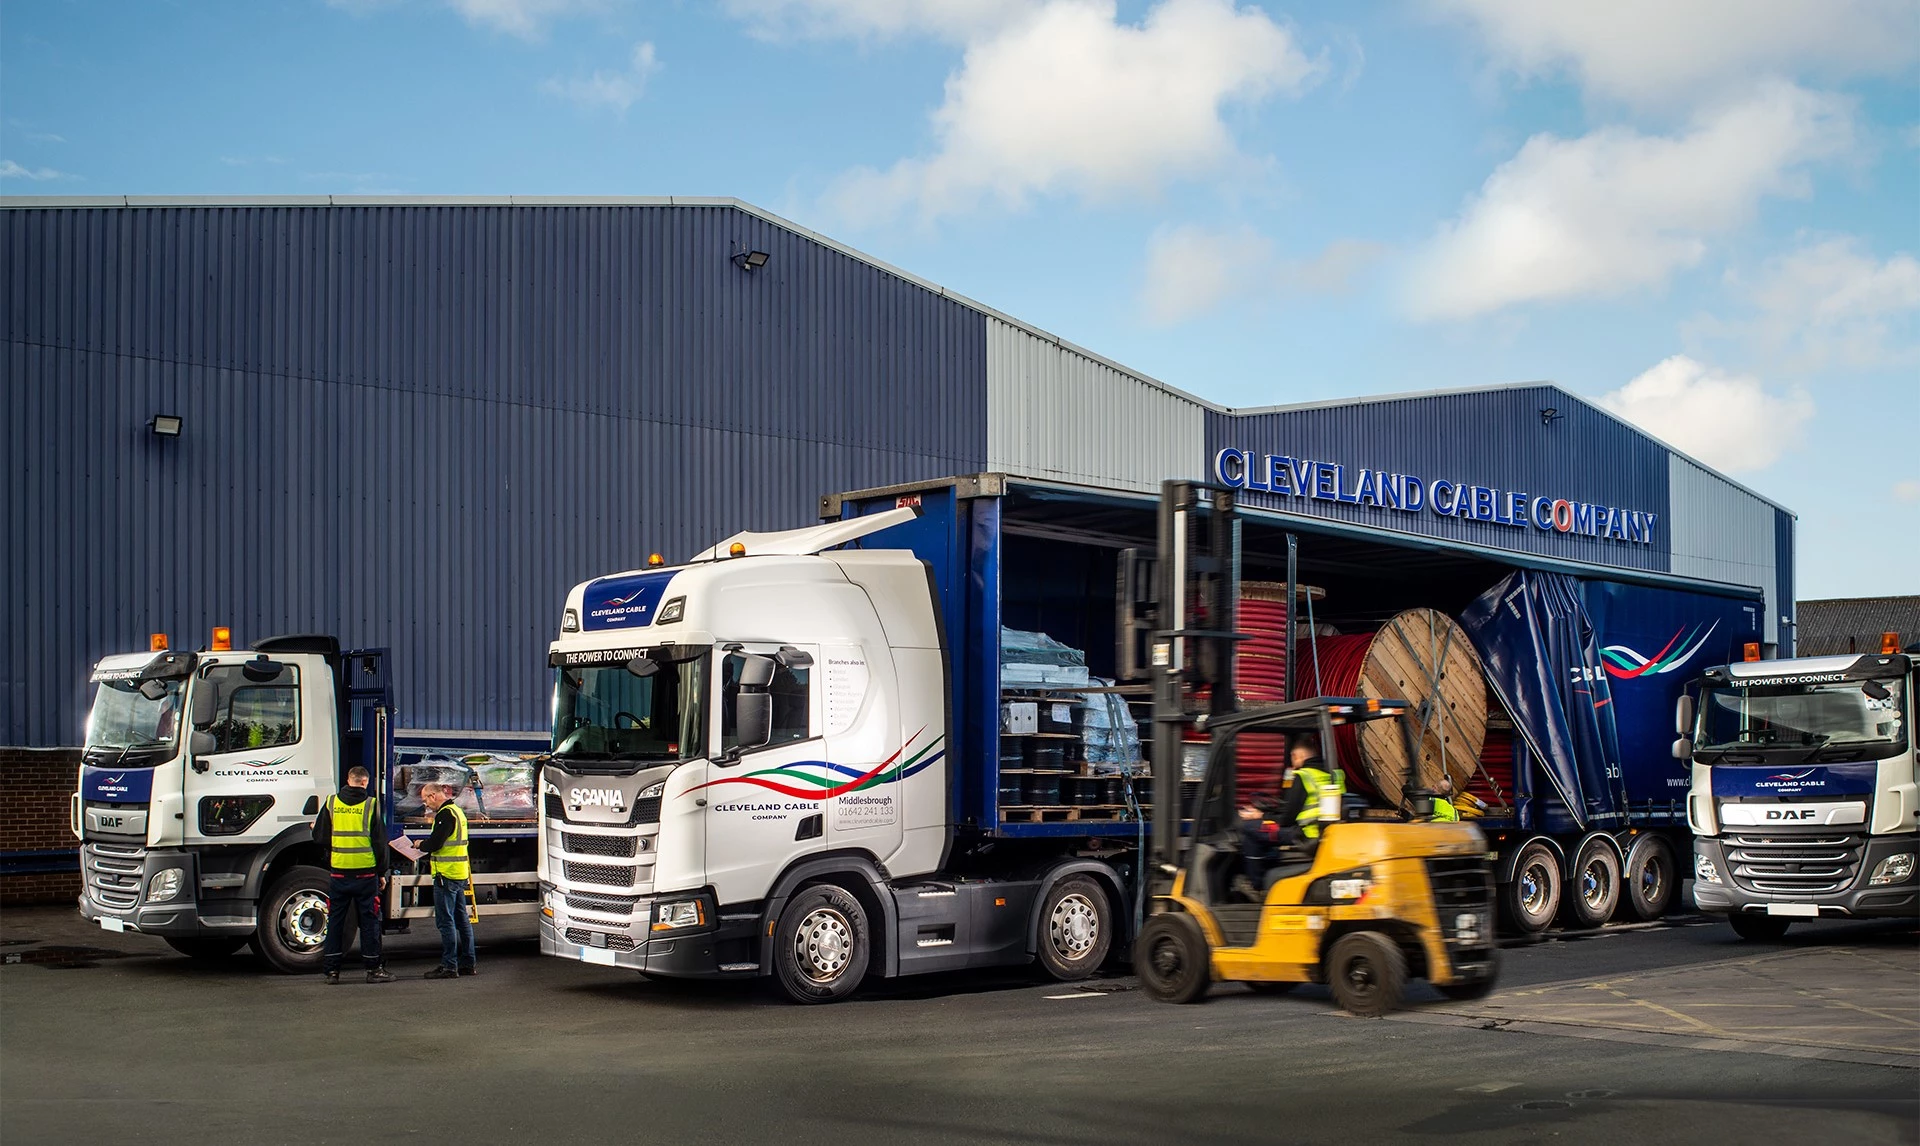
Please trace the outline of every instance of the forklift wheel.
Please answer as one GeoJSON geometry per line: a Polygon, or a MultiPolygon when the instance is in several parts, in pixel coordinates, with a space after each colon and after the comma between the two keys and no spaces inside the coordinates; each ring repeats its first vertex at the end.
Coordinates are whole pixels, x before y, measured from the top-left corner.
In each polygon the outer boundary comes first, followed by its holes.
{"type": "Polygon", "coordinates": [[[1162,1002],[1189,1003],[1198,1001],[1206,994],[1211,982],[1210,950],[1200,926],[1189,914],[1166,911],[1147,920],[1135,945],[1133,964],[1146,992],[1162,1002]]]}
{"type": "Polygon", "coordinates": [[[1379,1017],[1396,1008],[1402,999],[1407,972],[1405,956],[1390,937],[1374,931],[1359,931],[1344,936],[1334,943],[1327,959],[1327,981],[1336,1002],[1350,1013],[1360,1017],[1379,1017]]]}

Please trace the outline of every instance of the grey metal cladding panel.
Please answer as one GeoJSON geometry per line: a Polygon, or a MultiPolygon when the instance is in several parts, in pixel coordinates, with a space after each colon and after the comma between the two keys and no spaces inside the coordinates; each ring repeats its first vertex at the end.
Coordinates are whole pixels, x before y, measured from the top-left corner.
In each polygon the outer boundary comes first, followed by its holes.
{"type": "Polygon", "coordinates": [[[1234,415],[1209,412],[1207,419],[1207,468],[1211,477],[1215,454],[1228,447],[1420,476],[1429,485],[1436,479],[1658,514],[1649,545],[1438,516],[1430,505],[1415,513],[1250,492],[1244,498],[1250,504],[1538,555],[1619,567],[1663,571],[1668,568],[1668,451],[1657,443],[1548,385],[1421,396],[1402,400],[1234,415]],[[1543,424],[1543,408],[1554,408],[1561,416],[1543,424]]]}
{"type": "Polygon", "coordinates": [[[1778,619],[1783,611],[1777,576],[1777,508],[1685,458],[1671,456],[1670,467],[1671,572],[1729,583],[1759,586],[1767,592],[1769,607],[1762,638],[1770,642],[1778,640],[1778,619]]]}
{"type": "Polygon", "coordinates": [[[1796,537],[1795,532],[1797,523],[1794,515],[1784,510],[1775,509],[1775,563],[1776,591],[1773,612],[1777,620],[1784,616],[1789,623],[1779,639],[1781,656],[1795,656],[1798,639],[1798,615],[1795,578],[1796,537]]]}
{"type": "Polygon", "coordinates": [[[1022,475],[1141,491],[1157,490],[1164,478],[1197,476],[1204,471],[1204,408],[1197,402],[997,318],[987,318],[988,468],[1022,475]]]}
{"type": "MultiPolygon", "coordinates": [[[[355,238],[368,224],[309,209],[252,211],[250,240],[223,246],[221,230],[183,216],[238,216],[242,211],[143,211],[144,230],[118,212],[0,212],[0,311],[5,323],[0,461],[12,477],[0,505],[0,567],[9,604],[0,619],[0,744],[75,744],[84,730],[87,667],[102,654],[143,648],[148,631],[167,630],[178,648],[203,645],[210,625],[230,624],[241,641],[300,628],[393,648],[403,727],[543,729],[547,710],[544,651],[571,583],[643,563],[651,550],[678,559],[738,529],[776,529],[812,523],[819,493],[981,470],[985,461],[984,319],[962,307],[837,255],[825,260],[744,229],[742,236],[808,280],[749,279],[717,252],[710,277],[686,254],[686,288],[666,289],[671,272],[623,265],[609,239],[603,263],[568,261],[578,244],[524,239],[464,208],[381,208],[446,216],[355,238]],[[368,273],[395,260],[391,240],[412,234],[420,265],[467,267],[429,290],[412,276],[368,273]],[[187,291],[215,263],[259,283],[260,307],[240,306],[256,290],[187,291]],[[641,308],[595,285],[647,279],[660,280],[641,308]],[[162,442],[144,428],[153,412],[181,413],[186,433],[162,442]],[[574,270],[517,271],[524,290],[496,290],[516,256],[574,270]],[[751,306],[710,300],[760,290],[751,306]]],[[[668,247],[710,253],[719,222],[708,230],[651,221],[668,247]]]]}

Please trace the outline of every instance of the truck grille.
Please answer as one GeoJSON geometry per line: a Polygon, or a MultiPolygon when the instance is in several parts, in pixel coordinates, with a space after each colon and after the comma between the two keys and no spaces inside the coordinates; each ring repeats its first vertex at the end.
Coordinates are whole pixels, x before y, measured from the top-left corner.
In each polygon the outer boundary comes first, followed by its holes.
{"type": "MultiPolygon", "coordinates": [[[[655,824],[660,821],[662,802],[661,797],[655,796],[636,800],[627,821],[629,825],[655,824]]],[[[558,794],[550,792],[544,796],[545,814],[549,820],[563,823],[568,822],[564,803],[558,794]]]]}
{"type": "Polygon", "coordinates": [[[618,858],[632,858],[636,853],[636,838],[629,836],[605,836],[566,832],[562,836],[564,850],[570,853],[618,858]]]}
{"type": "Polygon", "coordinates": [[[633,951],[637,945],[635,939],[628,935],[616,933],[599,933],[577,928],[569,928],[564,932],[568,941],[583,946],[598,946],[593,941],[594,935],[604,935],[604,946],[608,949],[622,951],[633,951]]]}
{"type": "Polygon", "coordinates": [[[1815,895],[1840,891],[1852,885],[1858,874],[1865,843],[1863,836],[1839,833],[1798,836],[1787,834],[1729,834],[1724,844],[1726,860],[1735,883],[1751,891],[1780,894],[1815,895]]]}
{"type": "Polygon", "coordinates": [[[640,901],[639,897],[595,895],[590,893],[568,892],[565,896],[566,905],[573,910],[625,917],[632,915],[640,901]]]}
{"type": "Polygon", "coordinates": [[[140,883],[144,868],[145,848],[88,842],[84,847],[83,864],[86,887],[89,895],[100,905],[115,910],[131,910],[138,904],[141,891],[140,883]]]}
{"type": "Polygon", "coordinates": [[[581,863],[566,861],[563,865],[566,878],[569,882],[579,882],[618,887],[630,887],[635,883],[636,869],[629,866],[581,863]]]}

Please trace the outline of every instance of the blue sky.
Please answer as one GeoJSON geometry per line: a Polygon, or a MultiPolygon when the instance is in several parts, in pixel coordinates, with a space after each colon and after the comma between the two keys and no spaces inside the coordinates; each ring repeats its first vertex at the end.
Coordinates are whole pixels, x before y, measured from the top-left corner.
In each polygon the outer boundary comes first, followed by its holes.
{"type": "Polygon", "coordinates": [[[1186,390],[1236,407],[1547,378],[1608,406],[1800,513],[1800,596],[1920,593],[1920,6],[1905,0],[1621,0],[1603,5],[1510,0],[1423,0],[1370,4],[1165,0],[271,0],[124,4],[91,0],[11,0],[0,20],[0,194],[724,194],[751,201],[1186,390]]]}

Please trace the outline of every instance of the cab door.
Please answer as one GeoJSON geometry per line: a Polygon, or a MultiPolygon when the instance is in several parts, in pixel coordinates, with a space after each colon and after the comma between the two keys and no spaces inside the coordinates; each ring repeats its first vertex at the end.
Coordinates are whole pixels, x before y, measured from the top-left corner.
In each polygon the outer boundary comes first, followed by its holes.
{"type": "Polygon", "coordinates": [[[763,898],[780,872],[796,859],[825,848],[829,799],[851,779],[827,759],[818,684],[818,647],[788,646],[757,651],[751,646],[716,656],[715,684],[716,738],[707,777],[692,795],[706,801],[708,878],[722,904],[763,898]],[[763,693],[771,702],[772,715],[765,743],[742,743],[741,693],[763,693]],[[754,661],[766,680],[756,679],[754,661]]]}
{"type": "Polygon", "coordinates": [[[331,790],[336,749],[330,675],[319,657],[255,657],[218,661],[202,667],[193,680],[189,709],[192,715],[191,755],[184,782],[183,835],[189,845],[259,844],[269,841],[293,823],[313,821],[318,791],[331,790]]]}

